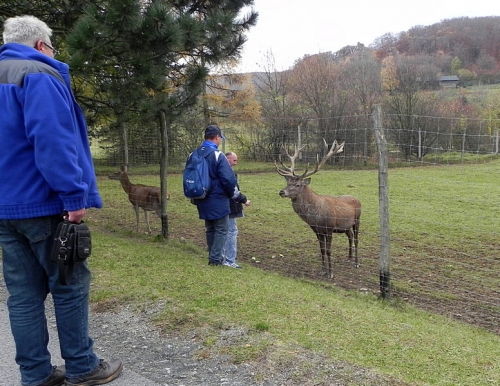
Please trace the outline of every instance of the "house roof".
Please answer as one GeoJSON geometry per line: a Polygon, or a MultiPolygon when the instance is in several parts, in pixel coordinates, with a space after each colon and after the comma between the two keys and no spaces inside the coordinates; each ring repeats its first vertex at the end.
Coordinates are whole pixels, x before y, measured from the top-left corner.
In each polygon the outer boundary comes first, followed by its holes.
{"type": "Polygon", "coordinates": [[[441,76],[439,79],[440,82],[453,81],[459,81],[459,78],[456,76],[441,76]]]}

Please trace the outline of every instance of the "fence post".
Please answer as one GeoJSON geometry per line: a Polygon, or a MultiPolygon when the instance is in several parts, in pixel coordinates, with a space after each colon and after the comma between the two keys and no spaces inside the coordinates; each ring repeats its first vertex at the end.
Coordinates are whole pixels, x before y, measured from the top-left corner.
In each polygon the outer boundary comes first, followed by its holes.
{"type": "Polygon", "coordinates": [[[379,211],[380,241],[379,276],[381,297],[385,299],[389,298],[390,294],[390,238],[389,215],[388,180],[388,155],[387,142],[383,131],[381,115],[382,111],[380,106],[375,106],[373,114],[374,128],[377,144],[379,159],[379,211]]]}
{"type": "Polygon", "coordinates": [[[160,122],[161,144],[162,148],[161,150],[160,173],[160,181],[162,209],[160,218],[162,223],[162,236],[165,240],[169,238],[168,220],[167,201],[168,190],[167,183],[167,175],[168,153],[168,143],[167,122],[165,112],[161,110],[160,115],[160,122]]]}

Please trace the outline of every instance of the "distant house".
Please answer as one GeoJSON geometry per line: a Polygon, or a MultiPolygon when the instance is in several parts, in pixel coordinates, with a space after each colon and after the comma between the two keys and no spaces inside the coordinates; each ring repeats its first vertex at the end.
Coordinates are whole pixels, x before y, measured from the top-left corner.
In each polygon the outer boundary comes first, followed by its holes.
{"type": "Polygon", "coordinates": [[[455,87],[453,88],[460,87],[460,79],[456,76],[441,76],[439,79],[440,86],[444,88],[451,87],[455,87]]]}

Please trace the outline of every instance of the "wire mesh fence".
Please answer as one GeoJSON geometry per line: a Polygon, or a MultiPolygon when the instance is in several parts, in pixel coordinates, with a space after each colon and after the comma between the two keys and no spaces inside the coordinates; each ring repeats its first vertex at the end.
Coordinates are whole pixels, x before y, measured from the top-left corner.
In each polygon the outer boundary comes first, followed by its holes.
{"type": "MultiPolygon", "coordinates": [[[[424,309],[446,315],[499,333],[500,303],[500,242],[498,238],[499,221],[497,211],[500,190],[497,186],[500,163],[498,156],[498,122],[490,120],[466,120],[435,117],[404,117],[412,124],[403,128],[391,125],[391,120],[383,119],[383,132],[387,142],[389,209],[387,223],[390,228],[389,268],[391,298],[406,301],[424,309]]],[[[303,279],[323,281],[347,289],[376,294],[380,294],[381,252],[380,204],[378,167],[381,155],[375,137],[373,116],[337,118],[344,124],[329,126],[329,130],[319,130],[321,123],[309,121],[282,135],[274,148],[265,142],[267,127],[251,133],[233,128],[225,131],[227,139],[223,149],[237,152],[241,161],[237,169],[242,190],[252,201],[252,207],[246,209],[246,217],[239,220],[239,259],[241,263],[303,279]],[[286,181],[277,174],[273,164],[275,160],[289,161],[283,146],[292,153],[295,146],[304,147],[296,164],[301,173],[307,168],[312,169],[324,153],[323,137],[330,145],[334,139],[345,144],[343,152],[332,157],[314,177],[309,188],[321,195],[354,195],[361,201],[362,208],[359,249],[360,268],[348,260],[348,239],[344,232],[333,235],[332,255],[334,276],[332,280],[322,274],[320,244],[309,226],[294,212],[290,200],[280,198],[278,192],[286,186],[286,181]]],[[[175,156],[169,158],[168,190],[171,195],[167,205],[170,236],[204,248],[205,243],[203,222],[199,220],[196,210],[182,195],[181,171],[186,155],[174,152],[175,156]]],[[[136,216],[124,189],[106,175],[121,165],[114,149],[113,158],[97,160],[98,170],[110,170],[98,177],[106,206],[94,218],[108,229],[136,233],[136,216]]],[[[158,163],[145,165],[143,155],[137,163],[129,162],[129,182],[160,187],[158,163]]],[[[139,233],[144,235],[148,230],[142,209],[139,208],[139,233]]],[[[152,234],[159,233],[161,222],[153,213],[150,217],[152,234]]],[[[142,137],[142,142],[157,143],[157,140],[142,137]]]]}

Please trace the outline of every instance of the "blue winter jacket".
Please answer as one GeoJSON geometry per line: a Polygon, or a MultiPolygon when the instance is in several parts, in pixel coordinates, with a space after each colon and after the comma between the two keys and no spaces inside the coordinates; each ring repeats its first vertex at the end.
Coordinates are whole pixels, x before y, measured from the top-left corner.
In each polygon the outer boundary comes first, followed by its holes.
{"type": "Polygon", "coordinates": [[[68,65],[43,54],[28,46],[9,42],[0,48],[0,219],[22,219],[59,214],[64,210],[71,211],[92,207],[102,207],[102,201],[98,192],[96,178],[88,141],[85,118],[72,93],[68,65]]]}
{"type": "Polygon", "coordinates": [[[217,145],[210,141],[204,141],[200,148],[202,151],[211,152],[206,158],[209,164],[210,176],[212,180],[212,188],[206,198],[201,200],[195,200],[199,214],[199,219],[212,220],[216,220],[227,216],[230,212],[230,198],[234,195],[236,182],[234,172],[223,152],[217,150],[217,145]]]}

